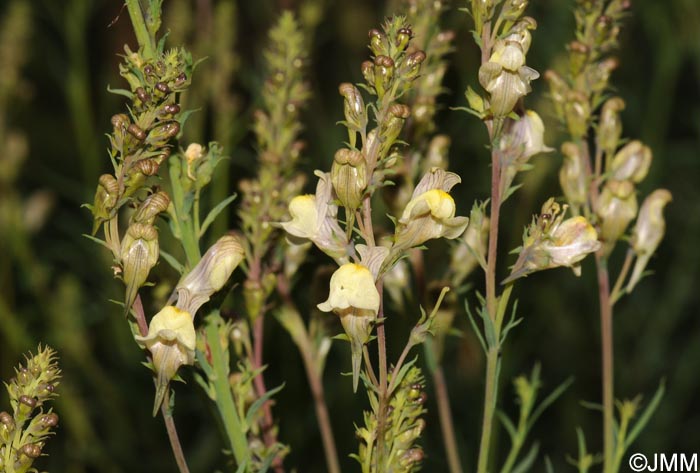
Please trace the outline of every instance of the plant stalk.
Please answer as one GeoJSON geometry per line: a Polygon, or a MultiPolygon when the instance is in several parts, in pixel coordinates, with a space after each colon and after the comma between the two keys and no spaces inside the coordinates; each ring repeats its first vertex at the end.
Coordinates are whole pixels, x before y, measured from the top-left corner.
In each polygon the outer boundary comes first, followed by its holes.
{"type": "Polygon", "coordinates": [[[437,364],[433,372],[433,379],[440,422],[449,469],[450,473],[462,473],[462,472],[452,419],[453,420],[449,399],[445,377],[441,365],[437,364]]]}
{"type": "Polygon", "coordinates": [[[604,473],[611,473],[613,464],[614,446],[614,398],[613,355],[613,332],[612,319],[613,315],[610,297],[610,289],[609,274],[607,264],[607,258],[602,254],[602,250],[596,253],[596,260],[600,309],[601,335],[602,363],[602,389],[604,421],[603,425],[604,455],[604,473]]]}
{"type": "Polygon", "coordinates": [[[153,59],[156,55],[156,46],[155,39],[150,33],[147,27],[140,2],[139,0],[124,0],[134,29],[139,48],[143,48],[143,54],[146,59],[153,59]]]}

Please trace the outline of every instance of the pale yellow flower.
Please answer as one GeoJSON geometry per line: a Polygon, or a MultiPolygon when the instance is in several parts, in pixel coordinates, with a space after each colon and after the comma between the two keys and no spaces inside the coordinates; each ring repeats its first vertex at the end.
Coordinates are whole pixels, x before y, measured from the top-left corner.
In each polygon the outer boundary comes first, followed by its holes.
{"type": "Polygon", "coordinates": [[[333,312],[339,316],[343,327],[350,341],[352,357],[353,389],[356,392],[361,367],[363,346],[368,342],[379,310],[380,302],[380,296],[376,288],[374,277],[369,269],[361,264],[347,263],[338,268],[331,277],[329,296],[325,302],[317,305],[322,312],[333,312]]]}
{"type": "Polygon", "coordinates": [[[137,343],[151,352],[153,365],[157,375],[156,394],[153,412],[154,417],[167,391],[169,382],[176,374],[180,366],[184,364],[189,365],[193,364],[195,351],[196,335],[191,314],[172,306],[166,306],[151,319],[147,336],[135,336],[137,343]]]}
{"type": "Polygon", "coordinates": [[[665,233],[665,220],[663,214],[663,209],[672,199],[671,193],[665,189],[657,189],[646,198],[642,205],[632,234],[631,245],[637,257],[633,271],[626,289],[628,292],[632,290],[641,278],[649,260],[658,247],[665,233]]]}

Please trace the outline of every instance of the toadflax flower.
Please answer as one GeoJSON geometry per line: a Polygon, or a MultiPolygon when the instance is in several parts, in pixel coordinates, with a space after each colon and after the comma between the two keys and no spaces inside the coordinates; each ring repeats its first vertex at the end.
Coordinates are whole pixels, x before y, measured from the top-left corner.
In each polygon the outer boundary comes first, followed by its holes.
{"type": "Polygon", "coordinates": [[[640,280],[648,262],[663,238],[665,231],[665,222],[663,214],[663,209],[672,199],[671,193],[665,189],[657,189],[648,196],[644,201],[640,209],[636,224],[632,232],[631,245],[637,257],[633,271],[626,289],[629,293],[640,280]]]}
{"type": "Polygon", "coordinates": [[[617,240],[623,235],[629,224],[637,215],[638,205],[634,186],[632,182],[626,181],[608,180],[605,185],[597,201],[595,210],[601,222],[600,226],[601,232],[601,239],[605,244],[605,251],[608,255],[612,250],[617,240]]]}
{"type": "Polygon", "coordinates": [[[132,223],[128,228],[126,233],[121,242],[120,256],[122,271],[122,278],[126,286],[125,301],[125,316],[128,315],[137,295],[139,288],[145,284],[150,271],[158,261],[159,251],[158,233],[154,226],[141,223],[132,223]]]}
{"type": "Polygon", "coordinates": [[[582,215],[564,220],[566,205],[561,212],[560,207],[552,198],[543,205],[541,214],[535,218],[525,234],[519,257],[512,269],[510,276],[503,281],[503,285],[537,271],[559,267],[571,267],[576,275],[580,275],[580,268],[579,264],[588,254],[599,250],[601,245],[596,230],[582,215]]]}
{"type": "Polygon", "coordinates": [[[362,357],[363,346],[368,342],[379,310],[380,296],[375,285],[375,279],[369,268],[360,264],[346,263],[339,267],[331,277],[329,296],[325,302],[317,305],[322,312],[333,312],[340,317],[341,323],[351,343],[353,381],[353,391],[357,390],[362,357]]]}
{"type": "Polygon", "coordinates": [[[501,195],[505,195],[517,173],[527,169],[530,158],[536,155],[553,151],[553,149],[545,145],[544,140],[545,127],[540,117],[535,111],[528,110],[517,120],[509,122],[499,142],[504,170],[504,175],[501,185],[501,195]]]}
{"type": "Polygon", "coordinates": [[[136,336],[135,339],[140,346],[149,350],[152,356],[153,366],[156,372],[156,392],[153,413],[154,417],[162,403],[170,381],[176,374],[180,366],[184,364],[192,365],[194,360],[196,336],[192,315],[188,312],[172,306],[168,305],[153,317],[149,325],[149,330],[146,336],[136,336]]]}
{"type": "Polygon", "coordinates": [[[233,235],[224,235],[213,245],[209,248],[197,265],[187,274],[177,286],[178,301],[176,306],[194,315],[201,306],[209,300],[212,295],[222,289],[235,269],[244,258],[245,252],[240,237],[233,235]]]}
{"type": "Polygon", "coordinates": [[[459,237],[465,230],[469,221],[467,217],[455,217],[456,208],[454,200],[448,193],[451,188],[461,180],[458,175],[438,168],[433,168],[423,177],[416,187],[396,226],[394,251],[418,246],[431,239],[442,238],[453,239],[459,237]]]}
{"type": "Polygon", "coordinates": [[[531,91],[530,82],[540,77],[538,72],[525,65],[526,55],[530,45],[531,37],[528,30],[537,27],[533,20],[529,19],[522,25],[526,25],[504,38],[498,40],[494,46],[490,59],[479,68],[479,82],[486,91],[490,93],[490,105],[491,113],[496,117],[504,117],[512,111],[517,101],[531,91]]]}
{"type": "Polygon", "coordinates": [[[281,223],[281,227],[288,233],[290,242],[298,244],[310,240],[320,249],[333,258],[340,264],[347,262],[347,238],[337,222],[337,216],[338,206],[332,203],[332,186],[330,174],[317,171],[316,174],[319,178],[315,195],[303,195],[293,198],[289,204],[290,221],[281,223]]]}

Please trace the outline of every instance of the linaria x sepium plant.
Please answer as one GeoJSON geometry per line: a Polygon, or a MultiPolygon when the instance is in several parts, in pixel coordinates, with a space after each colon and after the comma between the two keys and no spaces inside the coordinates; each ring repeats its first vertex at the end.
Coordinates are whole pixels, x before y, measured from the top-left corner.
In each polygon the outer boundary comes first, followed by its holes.
{"type": "MultiPolygon", "coordinates": [[[[567,380],[538,402],[542,386],[540,365],[512,383],[520,410],[516,421],[497,410],[503,349],[508,335],[520,323],[512,297],[514,286],[538,271],[567,267],[579,276],[582,262],[592,252],[596,257],[601,293],[604,348],[604,473],[617,473],[623,456],[660,400],[662,387],[636,425],[630,423],[639,406],[637,400],[620,402],[618,429],[613,429],[611,317],[613,304],[638,284],[664,233],[663,207],[672,199],[668,190],[656,190],[638,207],[635,190],[650,169],[651,151],[638,141],[622,142],[619,113],[625,105],[621,98],[608,96],[608,78],[616,63],[605,56],[614,44],[626,2],[590,0],[577,3],[577,40],[569,46],[570,68],[565,74],[546,73],[557,116],[568,132],[560,179],[566,203],[548,197],[525,230],[509,274],[500,281],[498,244],[501,206],[520,188],[519,175],[535,166],[537,155],[555,151],[544,143],[545,125],[539,114],[523,105],[539,73],[526,64],[536,21],[525,15],[527,0],[470,0],[467,8],[481,60],[476,78],[482,89],[467,88],[465,110],[485,124],[491,160],[490,198],[473,204],[468,218],[450,193],[462,178],[447,170],[450,139],[438,131],[434,118],[455,34],[438,26],[447,1],[403,0],[403,15],[390,16],[378,29],[369,30],[370,58],[361,64],[363,83],[337,86],[347,140],[333,154],[330,169],[314,171],[313,193],[303,194],[307,178],[299,170],[303,151],[301,112],[312,95],[304,72],[309,60],[309,37],[323,2],[304,2],[299,17],[284,11],[272,27],[264,54],[264,79],[252,118],[258,166],[251,178],[240,180],[239,230],[225,232],[227,217],[215,223],[235,199],[218,165],[226,161],[223,145],[183,141],[183,128],[190,115],[195,119],[192,135],[202,136],[206,119],[187,109],[209,100],[216,134],[226,145],[236,140],[229,124],[237,107],[229,89],[236,63],[232,36],[220,31],[172,31],[178,47],[166,49],[166,35],[160,36],[162,0],[125,0],[139,47],[125,46],[119,71],[129,87],[112,91],[127,99],[123,112],[113,116],[109,151],[113,172],[100,176],[92,205],[94,225],[91,238],[112,252],[114,276],[124,281],[123,311],[136,342],[146,353],[155,388],[153,415],[161,411],[180,473],[189,471],[173,418],[172,383],[188,370],[216,408],[227,453],[238,472],[285,471],[285,458],[291,447],[282,442],[272,400],[284,386],[267,387],[264,326],[277,319],[299,350],[312,396],[329,473],[341,472],[322,376],[331,345],[330,326],[343,327],[335,339],[349,343],[347,391],[365,391],[369,405],[354,429],[359,443],[354,457],[363,473],[418,472],[426,455],[418,442],[426,427],[427,383],[433,381],[450,473],[462,471],[442,363],[446,336],[454,331],[459,297],[465,292],[469,273],[483,269],[485,294],[477,293],[476,317],[465,306],[486,358],[484,402],[477,471],[525,472],[534,466],[539,448],[527,436],[546,408],[572,383],[567,380]],[[298,271],[314,246],[332,266],[325,299],[311,300],[298,283],[298,271]],[[191,34],[200,54],[219,36],[211,89],[195,75],[197,63],[181,44],[191,34]],[[387,352],[387,319],[400,314],[415,318],[399,357],[393,362],[387,352]],[[612,291],[608,282],[607,260],[635,217],[627,258],[612,291]],[[440,239],[452,240],[445,270],[429,269],[423,251],[440,239]],[[494,456],[495,418],[501,422],[510,439],[507,457],[494,456]],[[169,297],[159,297],[148,290],[156,268],[169,297]],[[411,349],[423,344],[428,378],[411,349]],[[241,285],[230,281],[239,266],[241,285]],[[216,105],[206,90],[223,97],[216,105]]],[[[222,30],[235,15],[234,3],[220,2],[208,24],[222,30]]],[[[588,453],[580,429],[578,471],[587,471],[596,458],[588,453]]],[[[172,15],[182,15],[188,6],[179,1],[172,15]]]]}

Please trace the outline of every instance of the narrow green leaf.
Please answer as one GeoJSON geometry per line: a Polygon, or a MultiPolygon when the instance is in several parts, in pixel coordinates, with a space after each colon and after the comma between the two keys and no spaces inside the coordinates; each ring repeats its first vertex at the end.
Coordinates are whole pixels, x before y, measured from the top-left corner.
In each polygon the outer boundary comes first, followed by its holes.
{"type": "Polygon", "coordinates": [[[646,425],[658,407],[665,393],[665,380],[662,380],[655,394],[639,419],[629,433],[625,441],[625,451],[634,442],[646,425]]]}
{"type": "Polygon", "coordinates": [[[470,309],[467,301],[465,299],[465,307],[470,323],[471,324],[475,334],[479,341],[481,346],[485,353],[487,352],[487,347],[484,339],[473,315],[470,309]]]}
{"type": "Polygon", "coordinates": [[[259,410],[265,402],[266,402],[273,396],[284,388],[285,382],[279,386],[266,392],[266,393],[255,401],[248,410],[246,414],[246,425],[253,425],[253,419],[255,415],[259,410]]]}
{"type": "Polygon", "coordinates": [[[232,202],[236,199],[237,195],[233,194],[219,203],[210,211],[205,219],[202,224],[198,237],[201,238],[205,233],[208,228],[214,221],[219,214],[232,202]]]}
{"type": "Polygon", "coordinates": [[[528,421],[527,428],[528,430],[533,426],[536,421],[546,409],[560,397],[564,392],[574,381],[574,377],[570,377],[563,382],[546,397],[535,409],[530,417],[528,421]]]}
{"type": "Polygon", "coordinates": [[[537,457],[539,450],[539,443],[534,443],[532,447],[521,461],[513,468],[512,473],[525,473],[529,471],[534,463],[537,457]]]}
{"type": "Polygon", "coordinates": [[[512,442],[514,442],[517,435],[517,430],[515,426],[508,416],[500,409],[496,411],[496,415],[508,433],[510,437],[512,442]]]}
{"type": "Polygon", "coordinates": [[[185,268],[173,255],[161,249],[160,249],[160,254],[167,263],[180,274],[184,274],[185,268]]]}

